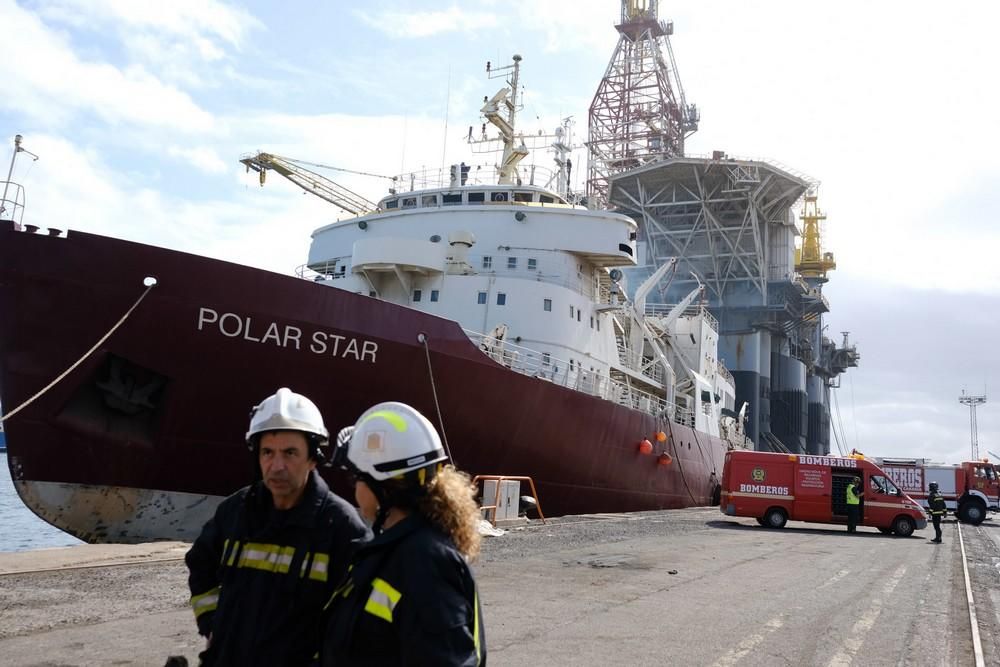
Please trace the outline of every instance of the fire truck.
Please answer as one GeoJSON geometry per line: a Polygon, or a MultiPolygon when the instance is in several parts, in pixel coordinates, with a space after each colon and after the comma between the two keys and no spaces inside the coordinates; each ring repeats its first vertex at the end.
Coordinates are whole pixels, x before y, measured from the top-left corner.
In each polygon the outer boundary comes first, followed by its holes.
{"type": "Polygon", "coordinates": [[[882,458],[872,457],[871,460],[880,466],[902,490],[926,507],[930,482],[937,482],[949,510],[957,515],[960,521],[977,525],[986,519],[988,511],[1000,511],[1000,481],[997,467],[987,459],[979,461],[968,461],[958,464],[933,463],[927,459],[882,458]]]}
{"type": "Polygon", "coordinates": [[[859,525],[875,527],[884,534],[894,534],[905,537],[926,526],[926,516],[920,505],[895,485],[885,472],[873,462],[860,456],[840,457],[784,454],[743,450],[727,451],[723,471],[720,511],[730,516],[754,517],[763,527],[781,528],[790,520],[837,524],[847,524],[846,486],[856,477],[860,478],[864,490],[859,525]]]}

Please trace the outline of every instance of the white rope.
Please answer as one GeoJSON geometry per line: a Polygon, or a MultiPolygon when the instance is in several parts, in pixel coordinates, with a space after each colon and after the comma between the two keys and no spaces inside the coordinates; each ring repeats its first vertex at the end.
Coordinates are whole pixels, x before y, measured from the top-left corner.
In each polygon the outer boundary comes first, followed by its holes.
{"type": "Polygon", "coordinates": [[[81,357],[62,373],[46,386],[13,410],[0,417],[0,423],[6,421],[28,406],[43,395],[70,373],[86,359],[97,349],[120,327],[157,283],[155,281],[147,286],[145,290],[131,307],[105,335],[99,340],[81,357]]]}
{"type": "Polygon", "coordinates": [[[418,336],[418,341],[423,344],[425,351],[427,364],[435,406],[437,413],[439,423],[440,433],[447,456],[452,463],[457,469],[458,465],[451,453],[448,443],[444,427],[442,413],[439,405],[430,357],[426,334],[420,333],[418,336]]]}

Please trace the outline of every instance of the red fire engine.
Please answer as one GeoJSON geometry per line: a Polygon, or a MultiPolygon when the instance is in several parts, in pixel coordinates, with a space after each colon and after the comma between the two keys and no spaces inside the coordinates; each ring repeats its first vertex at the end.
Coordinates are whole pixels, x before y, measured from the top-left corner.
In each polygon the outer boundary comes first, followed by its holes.
{"type": "Polygon", "coordinates": [[[955,513],[961,521],[975,525],[980,524],[987,516],[987,512],[1000,510],[1000,484],[997,467],[986,459],[979,461],[969,461],[953,465],[933,463],[926,459],[872,458],[902,490],[927,508],[928,487],[931,482],[937,482],[949,510],[955,513]]]}
{"type": "Polygon", "coordinates": [[[900,490],[878,466],[862,457],[836,457],[787,454],[735,450],[727,452],[723,472],[720,510],[727,515],[754,517],[763,527],[782,528],[788,519],[821,523],[847,524],[846,487],[856,477],[861,477],[864,491],[859,525],[876,527],[881,533],[908,536],[915,530],[926,528],[926,516],[918,503],[900,490]]]}

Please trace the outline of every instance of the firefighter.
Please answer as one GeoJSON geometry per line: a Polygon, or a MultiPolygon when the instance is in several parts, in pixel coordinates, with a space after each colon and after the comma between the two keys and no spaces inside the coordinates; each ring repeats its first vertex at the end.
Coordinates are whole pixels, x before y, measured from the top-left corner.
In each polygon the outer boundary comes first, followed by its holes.
{"type": "Polygon", "coordinates": [[[475,582],[468,562],[478,554],[480,538],[478,531],[479,510],[474,498],[475,492],[467,476],[444,464],[447,458],[436,430],[421,413],[402,403],[389,402],[375,405],[363,414],[354,427],[345,428],[338,436],[334,462],[355,475],[355,496],[362,516],[373,525],[375,538],[359,550],[352,561],[349,576],[331,598],[321,657],[323,665],[486,665],[486,653],[482,614],[475,582]]]}
{"type": "Polygon", "coordinates": [[[354,549],[370,535],[355,508],[331,491],[316,471],[329,437],[318,408],[309,399],[283,387],[253,409],[246,441],[260,471],[260,479],[223,500],[187,554],[192,605],[200,635],[208,640],[200,657],[203,665],[307,665],[316,659],[322,632],[321,615],[323,607],[344,574],[354,549]]]}
{"type": "Polygon", "coordinates": [[[857,525],[861,517],[860,508],[860,503],[863,498],[864,493],[861,483],[862,481],[860,477],[855,477],[846,489],[847,523],[847,531],[855,534],[857,525]]]}
{"type": "Polygon", "coordinates": [[[939,490],[939,486],[937,482],[930,482],[929,487],[928,503],[935,532],[935,538],[930,541],[934,543],[942,543],[941,521],[946,512],[946,506],[945,501],[939,490]]]}

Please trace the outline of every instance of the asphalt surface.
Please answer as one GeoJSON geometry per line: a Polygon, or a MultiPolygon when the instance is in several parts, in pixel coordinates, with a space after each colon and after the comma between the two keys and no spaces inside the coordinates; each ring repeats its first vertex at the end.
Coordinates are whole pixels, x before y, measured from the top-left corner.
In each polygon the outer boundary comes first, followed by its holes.
{"type": "MultiPolygon", "coordinates": [[[[712,507],[668,512],[564,518],[543,525],[538,522],[496,538],[488,538],[477,568],[491,665],[973,665],[974,661],[957,524],[946,523],[943,545],[930,544],[931,528],[905,539],[886,537],[867,527],[850,536],[840,527],[793,523],[781,530],[764,530],[752,520],[727,518],[712,507]]],[[[168,655],[183,654],[193,661],[202,644],[187,606],[186,569],[175,557],[184,547],[155,545],[143,552],[135,547],[77,547],[0,556],[0,663],[7,665],[162,665],[168,655]]],[[[979,527],[962,526],[986,664],[1000,664],[1000,650],[992,638],[1000,636],[1000,526],[989,522],[979,527]]]]}

